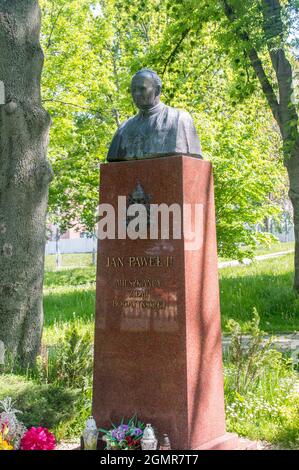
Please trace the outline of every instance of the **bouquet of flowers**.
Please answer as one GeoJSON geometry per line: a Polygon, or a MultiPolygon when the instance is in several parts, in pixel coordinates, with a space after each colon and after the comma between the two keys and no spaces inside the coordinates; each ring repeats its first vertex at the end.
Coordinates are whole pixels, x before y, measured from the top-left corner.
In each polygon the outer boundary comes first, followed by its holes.
{"type": "Polygon", "coordinates": [[[140,441],[143,436],[143,431],[145,427],[144,423],[138,421],[135,416],[129,420],[127,424],[122,421],[119,426],[113,425],[113,428],[109,430],[98,429],[105,434],[102,438],[106,443],[106,450],[137,450],[141,448],[140,441]]]}
{"type": "Polygon", "coordinates": [[[26,431],[26,428],[21,421],[19,421],[16,415],[22,412],[14,408],[13,407],[12,398],[8,397],[1,401],[0,402],[0,408],[2,408],[2,412],[0,414],[0,450],[10,450],[19,449],[21,440],[26,431]]]}
{"type": "Polygon", "coordinates": [[[36,428],[32,427],[31,429],[27,430],[23,423],[19,421],[16,415],[22,412],[13,408],[12,398],[8,397],[1,401],[0,402],[0,407],[3,411],[0,414],[0,450],[51,450],[55,448],[55,437],[45,428],[40,427],[36,428]]]}
{"type": "Polygon", "coordinates": [[[41,427],[37,428],[33,427],[26,431],[21,441],[21,445],[20,446],[21,450],[54,450],[56,443],[54,435],[48,431],[48,429],[41,427]]]}
{"type": "Polygon", "coordinates": [[[8,436],[9,432],[9,431],[8,427],[6,423],[3,423],[0,428],[0,450],[13,450],[14,448],[12,444],[11,444],[8,436]]]}

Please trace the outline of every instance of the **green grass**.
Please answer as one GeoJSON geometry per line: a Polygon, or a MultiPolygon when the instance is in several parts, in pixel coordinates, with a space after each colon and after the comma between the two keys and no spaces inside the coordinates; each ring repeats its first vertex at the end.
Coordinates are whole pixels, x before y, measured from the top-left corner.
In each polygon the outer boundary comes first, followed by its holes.
{"type": "Polygon", "coordinates": [[[258,247],[255,251],[255,255],[257,256],[267,254],[281,252],[285,251],[294,250],[294,242],[282,242],[278,243],[272,244],[271,245],[267,247],[263,246],[258,247]]]}
{"type": "Polygon", "coordinates": [[[299,374],[292,371],[291,367],[283,357],[274,352],[273,364],[262,368],[259,379],[252,382],[240,394],[234,390],[233,370],[234,366],[230,361],[225,361],[225,388],[226,422],[228,431],[236,433],[241,436],[255,440],[267,441],[281,448],[299,449],[299,416],[298,412],[299,402],[299,374]]]}
{"type": "Polygon", "coordinates": [[[45,289],[49,289],[52,287],[57,288],[55,287],[78,286],[88,284],[95,283],[95,266],[89,266],[87,267],[82,267],[65,270],[53,271],[46,271],[44,285],[45,289]]]}
{"type": "Polygon", "coordinates": [[[95,266],[58,271],[46,271],[45,275],[44,294],[44,303],[45,317],[43,337],[43,341],[45,345],[52,345],[58,342],[63,334],[65,329],[69,324],[74,323],[83,333],[87,330],[93,332],[94,324],[95,300],[95,266]]]}
{"type": "Polygon", "coordinates": [[[68,322],[77,319],[85,321],[89,321],[93,319],[93,315],[95,308],[95,286],[82,285],[77,287],[71,286],[58,288],[45,291],[44,302],[45,310],[46,314],[45,319],[45,327],[50,326],[58,322],[68,322]]]}
{"type": "MultiPolygon", "coordinates": [[[[92,253],[87,253],[85,254],[65,254],[61,255],[61,268],[64,269],[75,268],[80,267],[84,267],[92,265],[92,253]]],[[[56,270],[56,255],[47,255],[45,259],[45,266],[46,270],[56,270]]]]}
{"type": "MultiPolygon", "coordinates": [[[[256,248],[254,252],[254,256],[258,256],[263,255],[280,252],[292,250],[294,250],[294,242],[275,242],[277,243],[273,243],[268,246],[262,245],[256,248]]],[[[232,258],[224,257],[219,257],[219,262],[230,261],[231,259],[232,258]]],[[[245,246],[242,250],[242,251],[246,249],[246,247],[245,246]]]]}
{"type": "Polygon", "coordinates": [[[222,326],[224,331],[228,319],[232,318],[238,321],[242,324],[249,320],[254,307],[256,307],[260,316],[262,329],[270,333],[287,332],[299,331],[299,299],[292,290],[293,272],[293,255],[286,255],[278,258],[254,262],[249,266],[241,266],[230,268],[225,268],[220,270],[220,288],[221,306],[222,326]]]}

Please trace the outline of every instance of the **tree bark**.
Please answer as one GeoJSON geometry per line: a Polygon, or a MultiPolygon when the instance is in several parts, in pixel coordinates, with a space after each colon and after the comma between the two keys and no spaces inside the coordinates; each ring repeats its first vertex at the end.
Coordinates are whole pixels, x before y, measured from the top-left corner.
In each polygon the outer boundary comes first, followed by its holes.
{"type": "Polygon", "coordinates": [[[299,139],[298,137],[296,145],[293,149],[291,158],[288,160],[286,165],[289,177],[290,186],[289,189],[289,196],[292,203],[293,209],[293,214],[295,238],[295,253],[294,264],[295,268],[294,283],[294,287],[295,291],[299,294],[299,139]]]}
{"type": "Polygon", "coordinates": [[[46,152],[51,118],[41,105],[40,81],[43,64],[43,53],[39,42],[40,28],[40,10],[37,0],[0,0],[0,79],[5,85],[5,104],[0,106],[0,340],[4,342],[6,350],[25,365],[33,363],[39,351],[42,331],[43,319],[42,293],[46,236],[46,218],[49,184],[52,178],[52,171],[47,159],[46,152]]]}

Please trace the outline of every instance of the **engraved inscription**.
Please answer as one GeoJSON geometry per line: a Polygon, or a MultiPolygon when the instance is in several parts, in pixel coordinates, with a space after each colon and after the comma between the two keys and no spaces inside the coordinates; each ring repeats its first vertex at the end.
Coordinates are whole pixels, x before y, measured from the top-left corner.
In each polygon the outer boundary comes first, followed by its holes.
{"type": "Polygon", "coordinates": [[[164,267],[169,268],[174,266],[174,260],[172,256],[138,256],[118,257],[114,257],[106,256],[106,268],[115,268],[124,267],[124,266],[141,268],[148,267],[164,267]]]}

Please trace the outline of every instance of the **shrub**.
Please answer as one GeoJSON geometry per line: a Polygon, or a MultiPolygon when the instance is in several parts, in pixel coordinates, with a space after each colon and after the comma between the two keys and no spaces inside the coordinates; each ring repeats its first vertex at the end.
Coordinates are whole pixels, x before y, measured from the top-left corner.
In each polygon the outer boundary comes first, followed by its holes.
{"type": "Polygon", "coordinates": [[[247,390],[249,386],[252,387],[260,378],[264,373],[265,369],[269,368],[274,370],[281,367],[281,353],[272,348],[274,338],[272,337],[265,339],[265,333],[259,328],[260,318],[256,309],[254,308],[253,313],[253,317],[251,321],[246,323],[242,326],[236,321],[231,319],[227,324],[227,328],[231,335],[231,341],[228,353],[228,357],[231,364],[231,385],[236,392],[241,393],[247,390]],[[243,337],[246,333],[246,338],[243,337]]]}
{"type": "Polygon", "coordinates": [[[45,384],[41,385],[36,383],[21,376],[2,374],[0,377],[0,400],[10,395],[16,407],[22,411],[20,418],[26,427],[37,426],[41,426],[53,429],[57,425],[62,422],[67,422],[74,419],[79,398],[79,391],[70,389],[52,384],[45,384]]]}
{"type": "Polygon", "coordinates": [[[231,319],[228,326],[231,332],[232,339],[228,355],[225,361],[225,398],[228,429],[241,435],[256,439],[264,439],[274,443],[281,444],[293,447],[298,445],[299,427],[299,416],[298,412],[299,406],[299,383],[298,374],[294,371],[291,360],[272,348],[273,338],[265,339],[264,334],[259,328],[259,315],[254,309],[253,318],[246,326],[242,327],[236,322],[231,319]],[[247,342],[244,342],[244,333],[248,334],[247,342]]]}
{"type": "Polygon", "coordinates": [[[73,324],[72,325],[67,328],[63,339],[59,345],[44,351],[44,352],[38,359],[36,372],[37,376],[41,382],[45,381],[51,383],[72,388],[76,388],[85,389],[91,383],[93,364],[93,350],[91,337],[89,333],[81,335],[73,324]]]}

